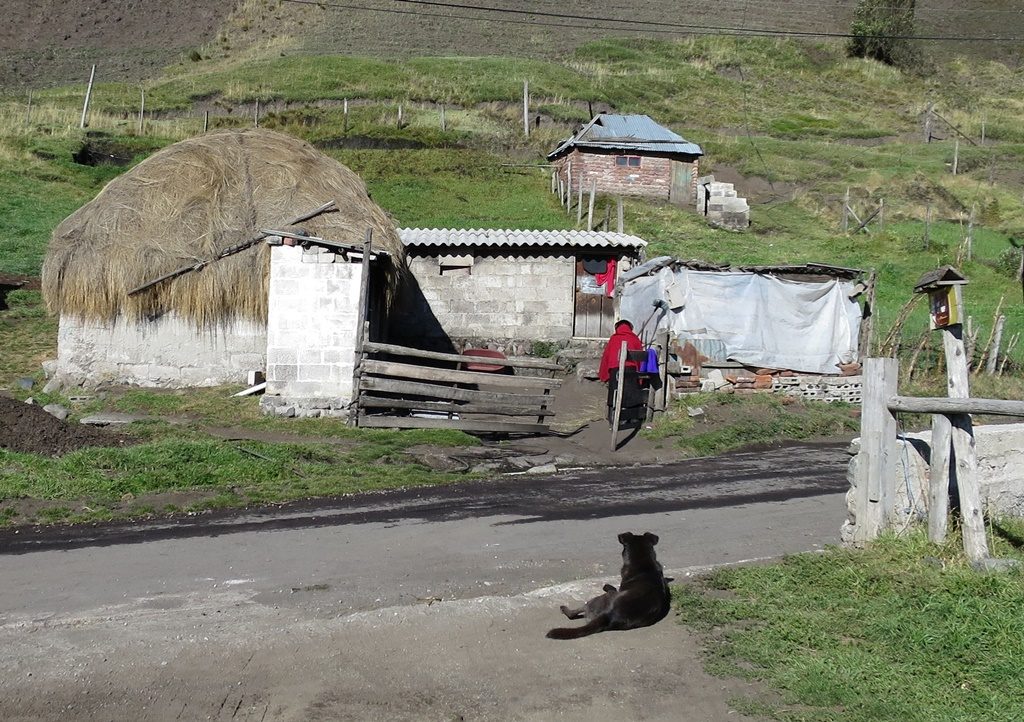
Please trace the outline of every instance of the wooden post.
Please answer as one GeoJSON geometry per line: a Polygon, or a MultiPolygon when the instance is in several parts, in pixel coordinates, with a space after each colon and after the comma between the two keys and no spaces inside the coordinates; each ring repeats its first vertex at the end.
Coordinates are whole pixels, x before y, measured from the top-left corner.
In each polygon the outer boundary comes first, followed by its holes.
{"type": "Polygon", "coordinates": [[[529,85],[528,80],[524,80],[523,85],[523,119],[524,135],[528,138],[530,134],[529,119],[529,85]]]}
{"type": "Polygon", "coordinates": [[[254,127],[259,127],[260,107],[260,101],[258,97],[255,102],[254,121],[254,127]]]}
{"type": "Polygon", "coordinates": [[[398,104],[397,115],[397,126],[400,130],[402,128],[403,120],[403,109],[402,104],[398,104]]]}
{"type": "Polygon", "coordinates": [[[84,101],[80,122],[80,129],[85,129],[87,125],[87,119],[89,106],[95,77],[96,66],[94,63],[91,68],[90,76],[84,101]]]}
{"type": "Polygon", "coordinates": [[[591,185],[589,196],[587,224],[587,230],[589,231],[593,230],[593,224],[594,208],[596,192],[596,179],[593,179],[591,185]]]}
{"type": "Polygon", "coordinates": [[[203,132],[206,133],[209,127],[209,112],[208,110],[204,112],[204,121],[203,132]]]}
{"type": "Polygon", "coordinates": [[[966,260],[971,262],[973,253],[973,230],[975,218],[976,205],[972,204],[968,222],[966,240],[966,260]]]}
{"type": "Polygon", "coordinates": [[[877,282],[877,271],[871,271],[868,277],[864,312],[860,332],[859,343],[860,355],[862,359],[871,356],[873,339],[877,282]]]}
{"type": "Polygon", "coordinates": [[[931,446],[929,479],[928,532],[929,540],[939,545],[945,541],[948,525],[952,427],[948,416],[941,414],[933,414],[931,420],[931,446]]]}
{"type": "Polygon", "coordinates": [[[879,200],[878,218],[879,234],[884,233],[884,209],[885,207],[884,198],[879,200]]]}
{"type": "Polygon", "coordinates": [[[610,229],[610,218],[611,210],[610,205],[606,205],[606,209],[604,223],[604,230],[607,231],[610,229]]]}
{"type": "Polygon", "coordinates": [[[622,405],[622,399],[624,386],[625,366],[625,362],[627,354],[627,345],[624,341],[620,346],[618,361],[616,385],[615,403],[612,423],[610,449],[613,452],[617,450],[617,442],[622,405]]]}
{"type": "Polygon", "coordinates": [[[571,211],[572,180],[572,166],[571,161],[567,164],[567,173],[566,188],[565,205],[567,212],[571,211]]]}
{"type": "Polygon", "coordinates": [[[959,140],[957,137],[955,140],[953,161],[952,162],[952,174],[957,176],[958,166],[959,140]]]}
{"type": "Polygon", "coordinates": [[[552,171],[551,176],[551,192],[553,195],[556,191],[557,179],[557,171],[552,171]]]}
{"type": "Polygon", "coordinates": [[[140,88],[141,97],[141,101],[139,114],[138,121],[138,134],[142,136],[144,129],[145,99],[145,92],[144,88],[140,88]]]}
{"type": "Polygon", "coordinates": [[[989,375],[995,375],[997,368],[1003,330],[1006,319],[1005,315],[999,315],[996,321],[995,328],[989,351],[986,367],[986,373],[989,375]]]}
{"type": "Polygon", "coordinates": [[[926,207],[925,221],[924,226],[924,244],[925,250],[930,250],[930,232],[931,210],[930,202],[926,207]]]}
{"type": "Polygon", "coordinates": [[[353,394],[355,402],[352,406],[350,421],[351,425],[358,425],[359,403],[359,391],[364,344],[367,339],[368,312],[370,273],[370,259],[372,251],[372,228],[366,228],[362,259],[356,332],[353,377],[353,394]]]}
{"type": "MultiPolygon", "coordinates": [[[[950,414],[952,445],[955,458],[956,483],[959,495],[962,533],[965,552],[972,562],[988,557],[988,550],[978,484],[975,442],[970,414],[950,414]]],[[[947,395],[951,398],[969,398],[969,374],[962,334],[964,329],[960,323],[942,329],[947,373],[947,395]]]]}
{"type": "Polygon", "coordinates": [[[349,125],[349,106],[348,99],[344,97],[343,102],[343,132],[347,133],[349,125]]]}
{"type": "Polygon", "coordinates": [[[932,102],[928,102],[926,107],[924,125],[924,140],[926,143],[930,143],[932,139],[932,134],[933,112],[934,105],[932,102]]]}
{"type": "Polygon", "coordinates": [[[446,121],[445,106],[441,104],[440,111],[440,128],[442,132],[446,132],[446,121]]]}
{"type": "Polygon", "coordinates": [[[558,192],[558,197],[560,205],[564,205],[564,197],[563,182],[560,176],[557,180],[558,192]]]}
{"type": "Polygon", "coordinates": [[[617,199],[617,231],[620,233],[624,233],[624,219],[623,200],[620,195],[617,199]]]}
{"type": "Polygon", "coordinates": [[[850,206],[849,208],[850,198],[850,190],[848,186],[845,192],[843,204],[842,221],[841,227],[844,234],[848,233],[850,206]]]}
{"type": "Polygon", "coordinates": [[[578,181],[577,215],[577,224],[582,223],[583,203],[583,178],[582,174],[578,181]]]}
{"type": "Polygon", "coordinates": [[[983,118],[981,125],[980,145],[984,146],[986,137],[986,120],[983,118]]]}
{"type": "Polygon", "coordinates": [[[896,465],[898,454],[896,438],[897,430],[896,418],[888,408],[888,400],[897,394],[898,362],[895,358],[869,358],[864,360],[861,429],[861,457],[855,501],[855,541],[863,542],[872,540],[889,526],[894,502],[896,465]]]}
{"type": "Polygon", "coordinates": [[[31,90],[29,90],[28,95],[28,100],[26,116],[26,125],[31,125],[32,106],[33,96],[31,90]]]}

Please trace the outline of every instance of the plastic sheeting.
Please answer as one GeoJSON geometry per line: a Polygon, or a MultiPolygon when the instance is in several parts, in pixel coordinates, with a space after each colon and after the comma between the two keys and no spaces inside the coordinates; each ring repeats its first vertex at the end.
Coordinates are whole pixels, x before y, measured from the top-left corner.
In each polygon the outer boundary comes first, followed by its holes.
{"type": "Polygon", "coordinates": [[[650,317],[643,334],[648,339],[655,329],[668,329],[681,339],[714,339],[724,344],[729,359],[751,366],[794,370],[809,373],[838,374],[837,364],[854,362],[858,356],[858,340],[861,312],[859,304],[849,298],[854,284],[838,280],[822,282],[798,282],[747,272],[713,272],[663,268],[650,275],[628,281],[621,288],[620,317],[631,321],[637,330],[650,317]],[[674,307],[667,311],[656,310],[653,303],[660,298],[674,307]]]}

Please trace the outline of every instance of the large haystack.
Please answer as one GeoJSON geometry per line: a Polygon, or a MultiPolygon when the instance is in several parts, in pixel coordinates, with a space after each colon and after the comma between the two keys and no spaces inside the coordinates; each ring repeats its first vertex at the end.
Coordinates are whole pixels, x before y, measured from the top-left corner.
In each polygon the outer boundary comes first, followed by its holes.
{"type": "Polygon", "coordinates": [[[50,312],[89,320],[136,319],[172,312],[197,326],[207,328],[239,319],[266,322],[270,249],[263,243],[130,297],[128,291],[187,264],[216,256],[221,251],[251,238],[262,229],[278,227],[332,199],[339,209],[301,223],[309,233],[331,240],[361,244],[367,227],[372,228],[374,243],[401,258],[402,246],[391,220],[369,198],[362,180],[346,167],[299,140],[265,129],[218,131],[167,147],[108,184],[95,199],[64,220],[54,231],[43,268],[43,290],[50,312]]]}

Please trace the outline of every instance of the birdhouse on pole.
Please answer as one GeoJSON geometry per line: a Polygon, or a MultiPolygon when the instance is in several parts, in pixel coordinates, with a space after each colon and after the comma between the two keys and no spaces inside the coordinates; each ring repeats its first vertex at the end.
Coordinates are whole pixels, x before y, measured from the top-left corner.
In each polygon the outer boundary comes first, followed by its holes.
{"type": "Polygon", "coordinates": [[[969,281],[953,267],[947,265],[923,275],[914,288],[914,293],[929,293],[930,329],[946,328],[963,323],[963,310],[962,287],[969,281]]]}

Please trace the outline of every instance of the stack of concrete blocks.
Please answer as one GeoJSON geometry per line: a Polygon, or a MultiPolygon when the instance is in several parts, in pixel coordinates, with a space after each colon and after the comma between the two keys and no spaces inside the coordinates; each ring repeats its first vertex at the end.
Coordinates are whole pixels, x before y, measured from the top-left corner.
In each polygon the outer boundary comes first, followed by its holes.
{"type": "Polygon", "coordinates": [[[698,181],[696,198],[698,210],[704,215],[712,225],[734,230],[744,230],[750,226],[750,208],[745,198],[739,198],[733,184],[714,181],[712,176],[711,180],[703,179],[705,182],[698,181]]]}
{"type": "Polygon", "coordinates": [[[830,403],[835,402],[842,402],[854,404],[862,403],[862,376],[821,376],[800,375],[775,377],[772,384],[772,392],[813,400],[818,400],[830,403]]]}
{"type": "Polygon", "coordinates": [[[353,394],[353,379],[360,285],[362,266],[318,246],[306,250],[297,246],[273,246],[271,252],[271,266],[267,336],[266,391],[260,406],[268,413],[284,416],[346,416],[353,394]]]}

